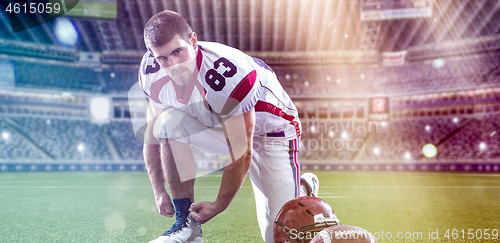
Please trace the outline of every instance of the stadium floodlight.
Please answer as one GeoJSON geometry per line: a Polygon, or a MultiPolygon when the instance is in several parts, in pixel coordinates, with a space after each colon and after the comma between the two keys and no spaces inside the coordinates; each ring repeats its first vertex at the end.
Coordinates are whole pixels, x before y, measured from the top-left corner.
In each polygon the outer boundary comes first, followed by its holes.
{"type": "Polygon", "coordinates": [[[436,156],[438,151],[436,146],[432,144],[425,144],[422,148],[422,152],[425,157],[432,158],[436,156]]]}
{"type": "Polygon", "coordinates": [[[10,135],[8,132],[4,131],[3,133],[2,131],[2,138],[5,140],[9,139],[10,135]]]}
{"type": "Polygon", "coordinates": [[[60,17],[55,20],[55,25],[54,29],[55,33],[54,33],[56,38],[61,45],[68,46],[74,46],[78,43],[79,37],[77,29],[75,27],[70,19],[64,17],[60,17]]]}
{"type": "Polygon", "coordinates": [[[90,120],[93,123],[102,124],[109,123],[112,115],[112,103],[110,98],[108,97],[93,97],[89,99],[88,105],[88,109],[90,120]]]}
{"type": "Polygon", "coordinates": [[[312,133],[316,133],[317,131],[316,132],[316,128],[313,124],[310,128],[310,129],[312,133]]]}
{"type": "Polygon", "coordinates": [[[482,151],[486,150],[487,146],[485,142],[480,142],[479,147],[480,151],[482,151]]]}
{"type": "Polygon", "coordinates": [[[347,139],[348,137],[348,136],[347,132],[343,131],[341,134],[341,138],[343,139],[347,139]]]}
{"type": "Polygon", "coordinates": [[[412,158],[410,152],[406,152],[404,157],[406,158],[404,159],[408,159],[408,160],[412,158]]]}
{"type": "Polygon", "coordinates": [[[426,125],[425,128],[425,129],[428,133],[431,129],[430,125],[426,125]]]}
{"type": "Polygon", "coordinates": [[[329,131],[328,134],[329,137],[332,138],[336,135],[335,134],[333,131],[329,131]]]}
{"type": "Polygon", "coordinates": [[[453,121],[456,125],[459,121],[458,117],[454,117],[453,120],[453,121]]]}
{"type": "Polygon", "coordinates": [[[380,149],[378,148],[374,148],[373,151],[375,155],[379,155],[380,153],[380,149]]]}
{"type": "Polygon", "coordinates": [[[439,58],[434,60],[433,59],[432,66],[436,69],[438,69],[444,66],[445,66],[446,62],[444,58],[439,58]]]}
{"type": "Polygon", "coordinates": [[[79,152],[83,152],[85,148],[83,144],[79,144],[77,147],[77,149],[79,152]]]}

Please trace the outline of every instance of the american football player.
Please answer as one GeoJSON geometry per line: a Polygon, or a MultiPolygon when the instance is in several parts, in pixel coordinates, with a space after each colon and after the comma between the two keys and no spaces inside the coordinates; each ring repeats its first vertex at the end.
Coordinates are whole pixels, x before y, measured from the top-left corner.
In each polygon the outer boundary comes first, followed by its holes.
{"type": "MultiPolygon", "coordinates": [[[[301,127],[296,108],[280,84],[273,70],[261,60],[251,57],[236,49],[219,43],[198,41],[196,34],[181,15],[167,10],[154,15],[145,26],[144,38],[148,51],[143,55],[139,75],[139,84],[151,103],[147,111],[148,123],[142,135],[144,142],[144,157],[159,213],[168,217],[176,216],[177,221],[172,227],[152,242],[203,242],[201,225],[225,210],[239,190],[247,174],[249,173],[255,195],[257,218],[263,239],[267,242],[273,242],[273,225],[276,214],[284,203],[300,195],[300,168],[297,157],[301,127]],[[194,183],[196,174],[191,146],[207,153],[229,156],[229,160],[224,169],[220,189],[215,201],[194,203],[194,183]],[[166,180],[171,196],[166,191],[166,180]]],[[[310,176],[309,186],[304,188],[305,193],[318,193],[310,176]]]]}

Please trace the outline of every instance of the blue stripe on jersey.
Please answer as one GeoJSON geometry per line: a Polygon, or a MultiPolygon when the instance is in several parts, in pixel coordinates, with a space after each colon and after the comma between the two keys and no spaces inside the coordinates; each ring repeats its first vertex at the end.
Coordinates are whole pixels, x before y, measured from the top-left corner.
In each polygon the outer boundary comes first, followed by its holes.
{"type": "Polygon", "coordinates": [[[300,194],[300,165],[298,161],[297,155],[298,151],[298,145],[299,139],[295,139],[293,140],[289,140],[289,159],[293,174],[295,187],[295,198],[299,196],[300,194]]]}

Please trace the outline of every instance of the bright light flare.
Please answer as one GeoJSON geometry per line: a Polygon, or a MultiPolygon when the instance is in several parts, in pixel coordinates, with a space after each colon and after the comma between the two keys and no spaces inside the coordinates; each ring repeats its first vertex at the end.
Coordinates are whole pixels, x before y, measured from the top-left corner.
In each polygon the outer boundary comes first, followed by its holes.
{"type": "Polygon", "coordinates": [[[487,149],[487,144],[485,142],[481,142],[479,145],[480,152],[481,151],[483,151],[487,149]]]}
{"type": "Polygon", "coordinates": [[[444,58],[437,58],[439,59],[435,59],[432,63],[432,66],[436,69],[438,69],[444,66],[445,66],[446,62],[444,58]]]}
{"type": "Polygon", "coordinates": [[[437,147],[435,145],[431,144],[425,144],[422,148],[422,152],[425,157],[432,158],[436,156],[438,152],[437,147]]]}
{"type": "Polygon", "coordinates": [[[79,152],[83,152],[85,150],[85,146],[83,144],[79,144],[77,147],[77,149],[79,152]]]}
{"type": "Polygon", "coordinates": [[[8,132],[4,131],[3,133],[2,131],[2,138],[5,140],[9,139],[10,135],[8,132]]]}

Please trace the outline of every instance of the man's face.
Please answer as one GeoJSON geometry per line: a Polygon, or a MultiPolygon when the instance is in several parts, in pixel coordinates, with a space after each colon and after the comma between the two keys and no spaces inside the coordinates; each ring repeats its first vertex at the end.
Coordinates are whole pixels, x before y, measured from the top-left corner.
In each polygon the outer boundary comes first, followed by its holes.
{"type": "Polygon", "coordinates": [[[190,42],[187,42],[178,35],[175,36],[171,41],[160,47],[150,47],[151,51],[157,61],[161,67],[168,75],[172,77],[175,82],[180,85],[185,85],[191,81],[193,73],[196,68],[196,55],[198,46],[197,45],[196,34],[194,33],[190,37],[190,42]]]}

